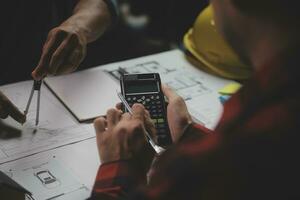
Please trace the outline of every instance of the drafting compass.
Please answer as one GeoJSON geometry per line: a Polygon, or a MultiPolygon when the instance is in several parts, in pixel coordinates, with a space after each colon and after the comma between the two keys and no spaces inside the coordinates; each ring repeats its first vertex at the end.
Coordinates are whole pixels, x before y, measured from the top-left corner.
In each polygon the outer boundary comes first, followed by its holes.
{"type": "Polygon", "coordinates": [[[26,108],[24,112],[25,115],[27,115],[32,100],[33,94],[34,96],[34,91],[37,91],[38,92],[37,97],[37,106],[36,113],[35,126],[37,126],[39,122],[40,103],[40,96],[41,92],[40,89],[41,91],[42,80],[38,81],[34,80],[31,92],[29,98],[26,108]]]}

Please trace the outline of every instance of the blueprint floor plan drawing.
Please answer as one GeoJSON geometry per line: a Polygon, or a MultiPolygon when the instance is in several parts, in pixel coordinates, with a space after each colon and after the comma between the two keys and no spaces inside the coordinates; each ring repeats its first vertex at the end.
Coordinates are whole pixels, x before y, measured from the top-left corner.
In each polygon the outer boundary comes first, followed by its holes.
{"type": "MultiPolygon", "coordinates": [[[[41,97],[40,124],[35,128],[35,106],[32,106],[27,115],[27,121],[22,125],[17,123],[11,118],[4,120],[1,123],[11,126],[20,131],[20,134],[14,137],[0,138],[0,163],[1,163],[16,159],[60,146],[90,138],[95,136],[93,131],[89,125],[80,125],[70,116],[58,100],[48,91],[46,87],[43,87],[41,97]]],[[[30,93],[31,82],[26,81],[21,84],[6,85],[8,86],[1,87],[1,91],[9,97],[12,102],[19,107],[22,112],[25,108],[25,105],[28,99],[29,91],[30,93]]],[[[33,98],[32,104],[35,105],[35,98],[33,98]]]]}

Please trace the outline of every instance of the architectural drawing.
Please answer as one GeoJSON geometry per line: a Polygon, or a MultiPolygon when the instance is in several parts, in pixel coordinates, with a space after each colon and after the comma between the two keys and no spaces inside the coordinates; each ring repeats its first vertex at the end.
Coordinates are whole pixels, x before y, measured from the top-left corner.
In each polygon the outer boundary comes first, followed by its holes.
{"type": "Polygon", "coordinates": [[[45,200],[48,199],[76,200],[80,200],[88,198],[91,192],[89,188],[80,182],[80,181],[72,171],[64,166],[65,165],[54,157],[50,158],[44,158],[28,161],[23,163],[16,166],[10,165],[5,166],[0,166],[1,170],[10,175],[10,177],[23,186],[32,193],[31,199],[45,200]]]}
{"type": "Polygon", "coordinates": [[[46,169],[44,170],[40,170],[34,173],[34,175],[38,178],[36,179],[40,180],[42,185],[47,188],[50,189],[57,187],[61,184],[60,183],[59,179],[56,178],[50,171],[51,170],[46,169]]]}
{"type": "MultiPolygon", "coordinates": [[[[71,116],[61,104],[50,92],[46,87],[43,87],[41,97],[40,123],[36,128],[35,123],[35,106],[31,107],[27,116],[27,121],[22,125],[18,124],[10,118],[1,122],[7,125],[12,126],[22,132],[19,136],[6,139],[0,139],[0,163],[9,162],[7,161],[14,160],[26,156],[51,149],[68,144],[84,140],[95,136],[89,125],[81,125],[74,119],[71,116]]],[[[23,82],[5,86],[0,88],[2,92],[8,96],[14,104],[18,106],[20,110],[24,110],[26,104],[28,99],[29,91],[30,93],[31,82],[23,82]]],[[[34,98],[32,104],[36,103],[34,98]]]]}
{"type": "Polygon", "coordinates": [[[200,96],[206,93],[210,93],[211,90],[202,84],[201,80],[197,79],[193,75],[186,72],[181,74],[182,71],[178,69],[174,68],[167,68],[161,65],[160,65],[158,61],[151,61],[147,62],[115,69],[106,69],[107,72],[116,79],[119,80],[122,72],[125,73],[159,73],[166,84],[175,90],[186,100],[192,99],[194,97],[200,96]]]}

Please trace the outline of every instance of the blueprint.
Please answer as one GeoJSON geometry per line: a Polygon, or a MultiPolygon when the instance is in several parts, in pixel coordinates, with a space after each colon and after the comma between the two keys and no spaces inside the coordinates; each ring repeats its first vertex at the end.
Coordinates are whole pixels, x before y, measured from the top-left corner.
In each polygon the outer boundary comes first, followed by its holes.
{"type": "MultiPolygon", "coordinates": [[[[42,86],[41,91],[40,124],[36,127],[35,125],[36,109],[36,96],[34,96],[27,117],[27,121],[22,125],[9,118],[0,122],[13,127],[19,131],[19,135],[13,136],[8,133],[6,138],[0,138],[0,163],[2,163],[17,159],[61,146],[87,139],[95,136],[91,125],[81,125],[67,113],[66,109],[61,104],[46,87],[42,86]]],[[[0,90],[22,111],[24,111],[32,85],[32,81],[28,81],[0,87],[0,90]]]]}
{"type": "Polygon", "coordinates": [[[50,158],[43,158],[29,161],[10,166],[10,165],[0,167],[1,171],[5,173],[11,178],[13,179],[32,193],[31,199],[38,200],[60,199],[63,200],[80,200],[88,198],[91,194],[91,190],[84,184],[80,180],[72,170],[64,166],[65,165],[54,157],[50,158]]]}

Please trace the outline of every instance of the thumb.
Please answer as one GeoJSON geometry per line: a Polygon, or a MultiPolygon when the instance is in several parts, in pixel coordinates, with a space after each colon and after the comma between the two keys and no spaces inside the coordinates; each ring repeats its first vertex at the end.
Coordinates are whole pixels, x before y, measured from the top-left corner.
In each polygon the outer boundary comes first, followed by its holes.
{"type": "Polygon", "coordinates": [[[18,122],[23,124],[26,120],[26,118],[25,114],[20,111],[12,102],[8,100],[7,102],[7,106],[8,114],[9,115],[15,120],[18,121],[18,122]]]}
{"type": "Polygon", "coordinates": [[[175,91],[165,84],[162,84],[162,90],[164,94],[169,100],[178,96],[175,91]]]}

